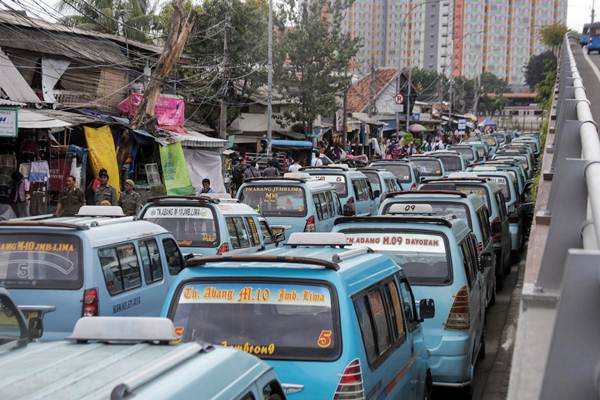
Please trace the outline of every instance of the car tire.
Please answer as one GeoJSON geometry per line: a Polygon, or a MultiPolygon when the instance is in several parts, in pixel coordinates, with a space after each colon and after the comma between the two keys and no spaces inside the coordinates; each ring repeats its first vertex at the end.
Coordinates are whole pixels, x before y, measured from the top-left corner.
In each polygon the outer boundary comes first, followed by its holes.
{"type": "Polygon", "coordinates": [[[423,396],[423,400],[432,400],[433,382],[432,377],[430,372],[428,369],[427,373],[424,388],[423,396]]]}

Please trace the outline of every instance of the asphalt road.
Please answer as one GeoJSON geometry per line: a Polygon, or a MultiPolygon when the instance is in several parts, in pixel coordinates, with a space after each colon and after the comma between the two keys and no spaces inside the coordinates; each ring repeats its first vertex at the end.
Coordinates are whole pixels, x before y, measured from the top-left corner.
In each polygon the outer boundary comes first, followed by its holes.
{"type": "MultiPolygon", "coordinates": [[[[515,332],[523,280],[524,262],[524,257],[518,264],[513,265],[510,275],[506,277],[504,289],[496,294],[496,303],[487,310],[486,316],[487,320],[485,336],[486,344],[486,351],[485,358],[477,363],[476,367],[472,398],[476,400],[482,399],[487,400],[504,400],[507,394],[515,332]]],[[[435,387],[433,393],[433,399],[460,399],[461,393],[455,389],[435,387]]],[[[527,252],[523,251],[523,258],[527,252]]]]}

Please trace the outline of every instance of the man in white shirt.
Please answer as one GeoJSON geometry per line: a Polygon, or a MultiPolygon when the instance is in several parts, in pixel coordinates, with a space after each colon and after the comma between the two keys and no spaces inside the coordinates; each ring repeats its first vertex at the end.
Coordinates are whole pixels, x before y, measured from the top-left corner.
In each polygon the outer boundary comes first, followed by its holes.
{"type": "Polygon", "coordinates": [[[323,166],[323,163],[320,157],[320,151],[317,149],[313,151],[313,157],[311,161],[311,166],[314,167],[319,167],[323,166]]]}
{"type": "Polygon", "coordinates": [[[294,172],[294,173],[299,171],[302,167],[299,163],[298,160],[293,160],[293,163],[288,167],[288,171],[290,172],[294,172]]]}

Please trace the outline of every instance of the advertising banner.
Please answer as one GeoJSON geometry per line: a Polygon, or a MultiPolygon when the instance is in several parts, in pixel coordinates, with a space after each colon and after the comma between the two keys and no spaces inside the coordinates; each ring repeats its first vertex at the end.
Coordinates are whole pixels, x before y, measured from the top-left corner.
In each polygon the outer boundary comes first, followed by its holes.
{"type": "Polygon", "coordinates": [[[107,170],[109,177],[108,183],[115,188],[118,197],[120,193],[120,177],[114,142],[111,129],[108,125],[96,128],[85,126],[84,131],[85,136],[88,147],[90,163],[95,176],[97,176],[99,170],[103,168],[107,170]]]}
{"type": "Polygon", "coordinates": [[[194,195],[195,191],[192,185],[188,171],[181,143],[178,142],[164,146],[160,146],[160,156],[163,173],[164,184],[168,195],[194,195]]]}
{"type": "Polygon", "coordinates": [[[11,137],[16,138],[18,130],[18,109],[4,108],[0,110],[0,137],[11,137]]]}
{"type": "MultiPolygon", "coordinates": [[[[174,97],[164,96],[160,96],[157,102],[154,110],[158,125],[162,127],[183,127],[185,119],[184,117],[185,103],[183,99],[174,97]]],[[[144,97],[139,93],[134,93],[117,105],[118,109],[126,113],[131,117],[135,114],[144,97]]]]}

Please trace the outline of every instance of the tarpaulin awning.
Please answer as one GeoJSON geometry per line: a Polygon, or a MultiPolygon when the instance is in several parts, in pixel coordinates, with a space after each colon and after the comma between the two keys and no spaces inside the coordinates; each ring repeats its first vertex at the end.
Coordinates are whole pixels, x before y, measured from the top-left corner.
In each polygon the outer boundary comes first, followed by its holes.
{"type": "Polygon", "coordinates": [[[188,134],[176,134],[177,139],[181,142],[182,146],[186,147],[205,148],[223,148],[227,145],[227,141],[219,138],[214,138],[192,130],[188,130],[188,134]]]}
{"type": "Polygon", "coordinates": [[[18,127],[21,129],[38,129],[61,128],[72,126],[72,124],[68,122],[45,115],[42,113],[32,110],[23,109],[19,110],[18,123],[18,127]]]}
{"type": "Polygon", "coordinates": [[[301,149],[312,149],[313,145],[312,142],[308,141],[292,140],[272,140],[272,147],[278,148],[301,149]]]}

